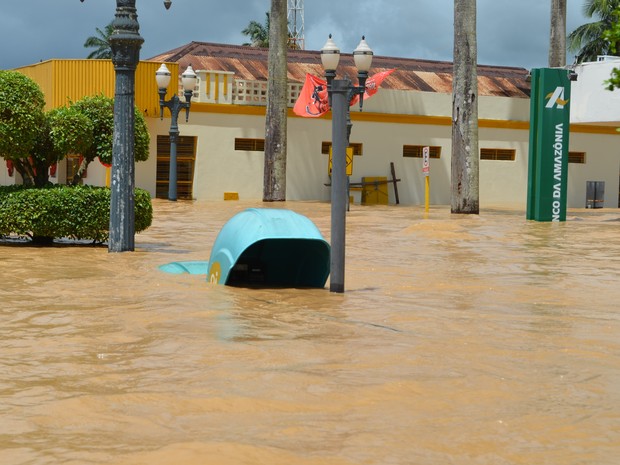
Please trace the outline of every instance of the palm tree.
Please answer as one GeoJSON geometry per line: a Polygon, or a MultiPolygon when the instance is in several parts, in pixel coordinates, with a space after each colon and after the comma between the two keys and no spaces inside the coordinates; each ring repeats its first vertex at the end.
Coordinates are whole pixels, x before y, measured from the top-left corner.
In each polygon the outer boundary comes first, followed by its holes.
{"type": "Polygon", "coordinates": [[[92,36],[87,39],[84,44],[84,48],[97,48],[89,54],[87,58],[90,59],[112,59],[112,52],[110,42],[110,38],[114,30],[113,23],[111,22],[106,26],[104,31],[96,27],[97,36],[92,36]]]}
{"type": "Polygon", "coordinates": [[[479,214],[479,169],[478,114],[477,53],[476,18],[476,0],[454,0],[454,43],[452,129],[451,190],[451,213],[479,214]]]}
{"type": "Polygon", "coordinates": [[[566,10],[567,0],[551,0],[551,12],[550,35],[549,60],[549,67],[564,67],[566,64],[566,10]]]}
{"type": "Polygon", "coordinates": [[[249,24],[245,29],[241,31],[242,34],[247,36],[251,38],[251,43],[244,43],[243,46],[248,46],[265,48],[269,48],[269,39],[270,17],[270,13],[266,11],[266,17],[264,25],[256,21],[252,20],[249,24]]]}
{"type": "MultiPolygon", "coordinates": [[[[580,26],[568,35],[568,50],[577,54],[576,58],[576,62],[595,61],[598,55],[616,54],[619,52],[614,53],[609,41],[604,38],[604,31],[611,29],[617,19],[613,12],[620,7],[620,0],[585,0],[583,8],[583,14],[589,18],[598,17],[599,20],[580,26]]],[[[616,50],[620,50],[617,46],[616,50]]]]}

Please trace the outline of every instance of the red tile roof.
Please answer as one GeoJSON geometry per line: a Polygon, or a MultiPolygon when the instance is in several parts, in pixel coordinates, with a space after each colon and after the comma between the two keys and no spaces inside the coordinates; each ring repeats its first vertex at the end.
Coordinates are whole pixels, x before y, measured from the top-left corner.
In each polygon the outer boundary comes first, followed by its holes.
{"type": "MultiPolygon", "coordinates": [[[[251,47],[201,42],[192,42],[148,59],[154,61],[178,62],[182,71],[190,63],[195,70],[224,71],[234,72],[236,79],[267,81],[268,71],[268,49],[251,47]]],[[[374,56],[370,74],[391,69],[397,69],[381,83],[383,89],[409,90],[445,93],[452,93],[452,63],[448,62],[402,58],[374,56]]],[[[525,80],[529,70],[522,68],[478,65],[479,96],[501,96],[523,98],[529,98],[531,84],[525,80]]],[[[319,51],[310,51],[288,50],[288,79],[291,81],[304,82],[306,73],[323,76],[324,72],[321,63],[319,51]]],[[[351,54],[342,54],[338,71],[340,76],[348,75],[355,83],[357,74],[351,54]]]]}

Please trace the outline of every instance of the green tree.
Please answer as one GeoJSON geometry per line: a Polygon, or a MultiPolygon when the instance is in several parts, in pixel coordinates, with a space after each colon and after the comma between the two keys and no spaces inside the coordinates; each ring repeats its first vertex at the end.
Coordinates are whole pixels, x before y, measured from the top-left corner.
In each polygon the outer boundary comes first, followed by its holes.
{"type": "Polygon", "coordinates": [[[586,61],[595,61],[598,55],[605,55],[616,54],[619,47],[612,48],[611,43],[604,37],[605,31],[612,29],[617,19],[613,12],[620,7],[620,0],[586,0],[583,7],[583,14],[589,18],[598,18],[598,20],[593,22],[581,25],[568,35],[568,50],[577,54],[576,59],[579,63],[586,61]]]}
{"type": "Polygon", "coordinates": [[[44,122],[40,129],[39,136],[30,156],[15,161],[16,170],[21,173],[23,178],[28,180],[25,184],[32,184],[38,187],[44,187],[49,181],[49,167],[62,160],[70,153],[81,154],[91,146],[93,141],[93,126],[91,121],[84,115],[72,107],[60,107],[46,112],[44,122]]]}
{"type": "MultiPolygon", "coordinates": [[[[616,19],[609,29],[604,32],[604,37],[609,43],[611,52],[616,53],[620,52],[620,6],[613,12],[616,19]]],[[[616,68],[613,68],[611,74],[610,79],[604,82],[608,90],[612,91],[617,88],[620,88],[620,69],[616,68]]]]}
{"type": "MultiPolygon", "coordinates": [[[[80,152],[83,157],[82,162],[72,182],[76,185],[82,177],[88,166],[95,158],[99,158],[102,163],[111,164],[112,160],[114,120],[114,99],[101,95],[84,97],[70,106],[89,118],[93,125],[93,143],[87,150],[80,152]]],[[[148,160],[150,139],[145,119],[141,111],[135,106],[134,154],[136,162],[148,160]]]]}
{"type": "Polygon", "coordinates": [[[7,160],[11,160],[22,177],[25,184],[40,187],[48,183],[49,167],[61,159],[68,153],[78,153],[92,143],[92,126],[88,119],[74,110],[67,108],[60,108],[44,112],[44,97],[38,85],[31,79],[19,73],[11,71],[0,71],[0,155],[7,160]]]}
{"type": "MultiPolygon", "coordinates": [[[[71,182],[75,184],[79,182],[88,164],[98,156],[103,163],[111,163],[112,159],[113,131],[114,127],[113,99],[103,96],[86,97],[66,107],[61,107],[44,112],[44,96],[37,84],[31,79],[15,71],[0,71],[0,156],[7,160],[11,160],[27,185],[41,187],[48,183],[49,167],[61,160],[68,154],[83,154],[83,161],[78,173],[71,182]]],[[[150,139],[145,119],[141,111],[135,106],[135,161],[148,160],[150,139]]]]}
{"type": "Polygon", "coordinates": [[[268,92],[265,131],[265,149],[263,195],[263,201],[286,201],[286,172],[287,150],[287,46],[288,39],[287,20],[287,0],[271,0],[271,25],[269,32],[268,79],[268,92]]]}
{"type": "Polygon", "coordinates": [[[454,0],[454,41],[452,135],[451,181],[451,213],[479,214],[479,175],[478,110],[477,54],[476,19],[476,0],[454,0]]]}
{"type": "MultiPolygon", "coordinates": [[[[267,11],[264,25],[259,23],[259,22],[252,20],[245,29],[240,32],[249,37],[251,41],[250,43],[244,43],[243,46],[248,46],[264,48],[268,48],[269,46],[270,13],[267,11]]],[[[286,19],[286,12],[285,17],[286,19]]]]}
{"type": "Polygon", "coordinates": [[[29,156],[39,137],[40,128],[45,120],[44,109],[45,102],[43,93],[39,87],[34,81],[20,73],[13,71],[6,71],[0,70],[0,156],[7,160],[12,160],[29,156]]]}
{"type": "Polygon", "coordinates": [[[95,48],[87,57],[89,59],[112,59],[112,51],[110,43],[110,38],[114,30],[113,24],[111,21],[102,32],[101,28],[96,28],[97,35],[88,37],[84,44],[84,48],[95,48]]]}
{"type": "MultiPolygon", "coordinates": [[[[251,38],[252,42],[248,43],[247,42],[242,44],[244,46],[250,46],[260,48],[269,48],[270,34],[271,14],[267,11],[265,23],[261,24],[256,21],[250,21],[249,25],[244,30],[240,31],[245,35],[251,38]]],[[[288,11],[288,9],[284,12],[285,16],[285,28],[287,28],[285,37],[287,37],[287,49],[296,50],[300,50],[300,45],[293,40],[293,36],[289,33],[286,18],[288,11]]]]}

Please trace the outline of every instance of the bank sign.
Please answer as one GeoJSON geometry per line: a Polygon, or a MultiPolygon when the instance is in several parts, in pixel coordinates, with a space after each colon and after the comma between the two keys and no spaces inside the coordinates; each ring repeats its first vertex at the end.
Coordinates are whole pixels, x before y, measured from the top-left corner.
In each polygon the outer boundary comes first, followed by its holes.
{"type": "Polygon", "coordinates": [[[568,157],[570,117],[570,82],[567,69],[544,68],[531,70],[531,91],[530,118],[527,219],[539,221],[550,221],[557,222],[566,220],[568,157]]]}

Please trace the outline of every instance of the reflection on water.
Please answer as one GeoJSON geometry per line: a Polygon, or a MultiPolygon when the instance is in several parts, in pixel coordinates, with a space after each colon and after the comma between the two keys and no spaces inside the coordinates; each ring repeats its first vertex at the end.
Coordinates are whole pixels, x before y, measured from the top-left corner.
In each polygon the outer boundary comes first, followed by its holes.
{"type": "MultiPolygon", "coordinates": [[[[237,212],[263,203],[223,202],[172,203],[157,200],[153,227],[137,236],[135,253],[109,254],[103,247],[0,247],[0,464],[8,464],[377,464],[617,464],[620,453],[620,285],[620,215],[617,210],[572,211],[566,224],[528,223],[523,212],[492,210],[477,216],[451,216],[447,208],[434,208],[426,218],[419,207],[353,207],[348,215],[345,295],[322,290],[243,289],[207,284],[202,276],[164,274],[156,267],[172,261],[206,260],[220,227],[237,212]]],[[[329,204],[288,203],[280,205],[310,217],[329,240],[329,204]]]]}

